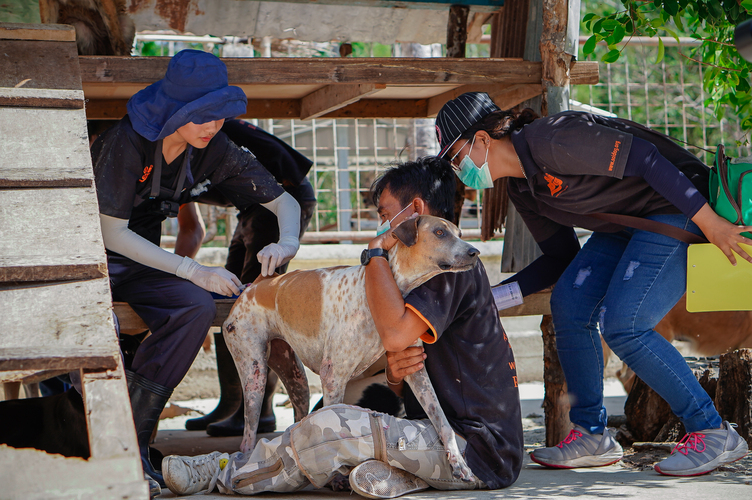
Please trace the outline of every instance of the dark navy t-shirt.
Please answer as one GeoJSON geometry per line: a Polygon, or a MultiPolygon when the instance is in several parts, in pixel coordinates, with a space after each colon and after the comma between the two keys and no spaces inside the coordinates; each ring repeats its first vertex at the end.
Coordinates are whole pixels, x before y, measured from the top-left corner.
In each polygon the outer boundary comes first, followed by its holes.
{"type": "MultiPolygon", "coordinates": [[[[406,305],[424,319],[430,328],[422,338],[426,355],[425,366],[442,408],[454,430],[467,441],[465,456],[472,471],[492,489],[507,487],[517,479],[522,465],[523,441],[520,404],[515,363],[511,347],[499,319],[483,263],[478,262],[475,268],[466,272],[440,274],[408,294],[405,299],[406,305]]],[[[404,395],[407,418],[426,418],[422,408],[405,384],[404,395]]]]}
{"type": "MultiPolygon", "coordinates": [[[[117,218],[129,220],[129,228],[152,243],[160,245],[161,223],[167,216],[154,211],[161,200],[172,200],[177,181],[177,176],[188,150],[167,165],[163,158],[160,195],[156,200],[149,200],[152,185],[155,154],[157,143],[149,141],[134,130],[127,114],[121,121],[98,137],[91,149],[100,213],[117,218]]],[[[201,201],[205,195],[211,201],[211,192],[216,191],[221,197],[242,211],[254,204],[270,202],[285,192],[275,179],[249,151],[243,150],[230,141],[220,130],[204,149],[192,148],[190,155],[190,171],[176,202],[183,204],[192,201],[201,201]]]]}

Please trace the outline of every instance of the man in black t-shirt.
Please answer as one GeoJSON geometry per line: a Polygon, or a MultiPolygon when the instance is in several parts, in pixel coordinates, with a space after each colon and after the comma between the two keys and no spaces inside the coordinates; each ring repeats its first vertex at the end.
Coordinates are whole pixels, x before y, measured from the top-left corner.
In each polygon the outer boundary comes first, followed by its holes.
{"type": "MultiPolygon", "coordinates": [[[[350,484],[354,492],[370,498],[392,498],[431,487],[444,490],[454,490],[507,487],[517,479],[522,465],[523,437],[515,365],[511,348],[500,322],[486,273],[481,262],[471,271],[440,274],[402,298],[388,264],[377,249],[389,249],[395,241],[390,230],[372,240],[365,262],[366,298],[388,356],[387,381],[405,398],[406,418],[398,418],[353,406],[335,405],[318,410],[270,441],[262,439],[250,453],[223,454],[218,452],[196,457],[166,456],[162,466],[168,487],[176,494],[184,495],[212,489],[217,485],[221,493],[250,495],[268,491],[292,492],[313,484],[320,487],[330,482],[337,472],[349,473],[350,484]],[[419,370],[425,365],[442,408],[457,435],[459,447],[474,476],[468,483],[454,477],[436,430],[404,383],[404,377],[419,370]],[[420,337],[426,348],[412,346],[420,337]]],[[[431,214],[451,219],[455,181],[452,172],[441,160],[427,158],[393,167],[371,187],[384,226],[395,225],[413,214],[431,214]]]]}

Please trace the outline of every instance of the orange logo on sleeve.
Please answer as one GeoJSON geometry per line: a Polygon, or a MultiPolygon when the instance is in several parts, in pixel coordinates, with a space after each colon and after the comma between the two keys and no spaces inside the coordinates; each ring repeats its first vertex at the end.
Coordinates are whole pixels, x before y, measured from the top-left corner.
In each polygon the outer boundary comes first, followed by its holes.
{"type": "Polygon", "coordinates": [[[545,180],[549,183],[547,185],[550,190],[552,196],[557,194],[562,190],[563,180],[559,179],[548,173],[544,175],[545,180]]]}
{"type": "Polygon", "coordinates": [[[609,171],[613,171],[615,160],[620,148],[621,141],[615,141],[614,148],[611,154],[611,158],[608,169],[609,171]]]}
{"type": "Polygon", "coordinates": [[[146,167],[145,166],[143,173],[143,174],[139,181],[141,183],[145,182],[148,177],[150,174],[154,166],[150,165],[146,167]]]}

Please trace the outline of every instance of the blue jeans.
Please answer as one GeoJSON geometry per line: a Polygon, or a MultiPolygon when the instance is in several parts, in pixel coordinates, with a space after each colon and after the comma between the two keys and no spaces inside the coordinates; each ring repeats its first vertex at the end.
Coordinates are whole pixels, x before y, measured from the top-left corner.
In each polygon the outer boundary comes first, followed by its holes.
{"type": "MultiPolygon", "coordinates": [[[[603,433],[608,418],[603,403],[603,354],[599,330],[608,346],[645,382],[669,403],[672,410],[683,422],[687,432],[720,427],[722,421],[709,396],[700,385],[679,352],[655,330],[655,326],[685,293],[687,244],[661,234],[633,229],[628,229],[619,233],[594,233],[559,279],[552,295],[551,304],[558,354],[567,382],[571,406],[570,421],[594,433],[603,433]]],[[[668,214],[649,217],[700,234],[699,228],[683,215],[668,214]]]]}

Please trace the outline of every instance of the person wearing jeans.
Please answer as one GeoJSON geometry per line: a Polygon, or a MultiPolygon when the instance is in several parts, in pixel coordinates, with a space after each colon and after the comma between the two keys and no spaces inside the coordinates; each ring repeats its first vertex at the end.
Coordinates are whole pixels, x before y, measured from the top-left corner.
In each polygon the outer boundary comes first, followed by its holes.
{"type": "Polygon", "coordinates": [[[490,189],[496,179],[506,178],[508,195],[544,254],[505,282],[523,297],[557,283],[550,300],[558,353],[569,390],[573,430],[558,446],[533,450],[531,460],[546,466],[563,468],[601,466],[617,462],[624,452],[606,429],[607,417],[603,402],[603,355],[600,334],[609,346],[636,374],[666,400],[689,432],[668,458],[655,466],[655,470],[665,475],[688,476],[702,474],[746,456],[748,446],[729,422],[724,422],[680,354],[653,329],[682,296],[685,290],[687,244],[662,233],[672,234],[675,227],[704,237],[720,248],[734,265],[738,255],[752,263],[752,259],[738,244],[752,242],[740,235],[750,228],[736,226],[715,214],[707,203],[709,168],[666,136],[630,121],[570,111],[539,119],[529,108],[521,112],[501,111],[485,93],[469,92],[445,104],[437,115],[436,130],[441,150],[462,182],[473,189],[490,189]],[[666,224],[661,233],[628,227],[612,222],[615,216],[630,216],[633,227],[645,227],[645,219],[666,224]],[[595,231],[581,250],[573,227],[582,227],[595,231]]]}

